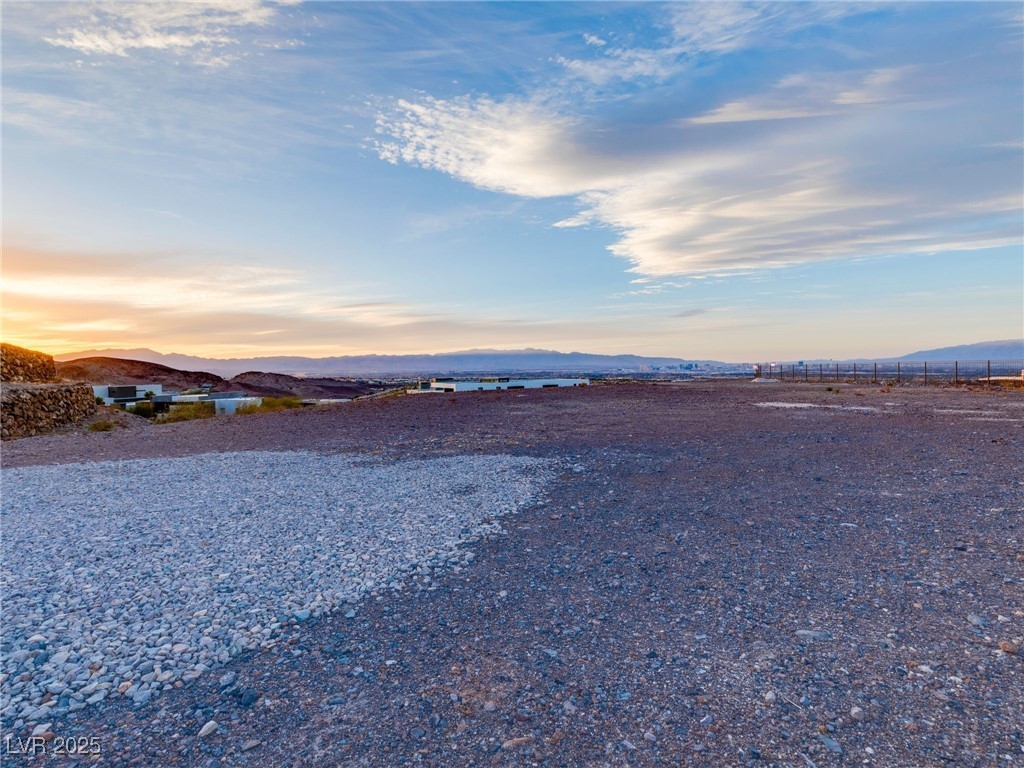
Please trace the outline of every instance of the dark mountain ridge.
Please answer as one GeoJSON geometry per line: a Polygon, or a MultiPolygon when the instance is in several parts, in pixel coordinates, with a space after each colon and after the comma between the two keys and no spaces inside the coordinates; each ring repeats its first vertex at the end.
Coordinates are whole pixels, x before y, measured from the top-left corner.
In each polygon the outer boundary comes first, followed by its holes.
{"type": "Polygon", "coordinates": [[[67,361],[92,356],[120,357],[156,363],[176,368],[204,368],[227,378],[250,370],[303,376],[410,376],[438,374],[535,372],[604,372],[684,365],[696,362],[707,365],[726,365],[715,361],[690,361],[678,358],[647,357],[635,355],[607,355],[534,349],[512,350],[473,350],[451,353],[412,355],[367,355],[314,358],[298,356],[276,356],[230,359],[216,359],[177,354],[166,354],[144,349],[87,351],[54,356],[56,360],[67,361]]]}

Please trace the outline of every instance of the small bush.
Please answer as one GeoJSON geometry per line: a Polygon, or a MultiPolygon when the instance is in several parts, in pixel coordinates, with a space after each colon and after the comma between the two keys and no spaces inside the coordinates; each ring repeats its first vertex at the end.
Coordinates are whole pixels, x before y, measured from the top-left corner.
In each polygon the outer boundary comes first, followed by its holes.
{"type": "Polygon", "coordinates": [[[88,428],[90,432],[106,432],[111,431],[116,427],[115,422],[111,421],[104,420],[91,423],[88,428]]]}
{"type": "Polygon", "coordinates": [[[152,418],[154,415],[153,403],[146,401],[139,401],[131,408],[127,410],[132,413],[147,418],[152,418]]]}
{"type": "Polygon", "coordinates": [[[95,398],[96,404],[101,406],[105,404],[105,400],[103,397],[99,396],[95,396],[95,398]]]}
{"type": "Polygon", "coordinates": [[[250,405],[237,408],[236,413],[242,415],[277,411],[302,407],[302,403],[300,398],[292,396],[287,396],[283,397],[263,397],[261,405],[250,405]]]}
{"type": "Polygon", "coordinates": [[[161,422],[169,423],[200,419],[212,418],[215,414],[214,403],[211,401],[204,402],[184,403],[173,405],[169,413],[161,422]]]}

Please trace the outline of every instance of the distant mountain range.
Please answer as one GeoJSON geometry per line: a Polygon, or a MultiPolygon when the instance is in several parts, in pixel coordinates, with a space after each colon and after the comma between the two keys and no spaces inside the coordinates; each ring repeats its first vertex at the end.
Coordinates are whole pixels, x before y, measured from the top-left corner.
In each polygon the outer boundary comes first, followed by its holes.
{"type": "Polygon", "coordinates": [[[891,360],[924,361],[975,360],[1024,360],[1024,339],[990,341],[919,351],[891,360]]]}
{"type": "Polygon", "coordinates": [[[549,372],[595,372],[636,371],[654,368],[722,368],[730,365],[715,361],[693,361],[675,358],[591,354],[575,352],[569,353],[537,349],[509,350],[477,350],[429,355],[370,355],[317,358],[290,356],[220,359],[177,354],[164,354],[145,348],[93,350],[54,356],[56,360],[64,362],[85,358],[101,357],[127,359],[154,363],[181,370],[208,371],[223,377],[232,377],[244,372],[259,371],[305,376],[337,376],[350,377],[440,375],[476,373],[549,372]]]}
{"type": "MultiPolygon", "coordinates": [[[[461,375],[477,373],[584,372],[590,373],[633,372],[658,368],[666,372],[674,370],[740,370],[748,366],[717,361],[631,355],[607,355],[537,349],[503,350],[478,349],[452,353],[412,355],[365,355],[316,358],[297,356],[278,356],[220,359],[172,353],[166,354],[145,348],[91,350],[54,356],[57,361],[68,361],[91,357],[117,358],[154,363],[185,371],[207,371],[226,378],[253,371],[308,377],[348,377],[461,375]]],[[[886,360],[1024,360],[1024,339],[981,342],[915,352],[886,360]]]]}

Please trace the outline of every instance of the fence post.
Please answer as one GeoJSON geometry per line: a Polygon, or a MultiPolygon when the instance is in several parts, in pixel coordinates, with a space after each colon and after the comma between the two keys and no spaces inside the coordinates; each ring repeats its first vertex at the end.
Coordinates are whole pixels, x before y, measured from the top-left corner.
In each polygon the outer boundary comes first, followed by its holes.
{"type": "Polygon", "coordinates": [[[853,365],[853,375],[854,383],[858,382],[857,381],[857,375],[856,362],[854,362],[853,365]]]}
{"type": "Polygon", "coordinates": [[[901,364],[898,360],[897,365],[897,382],[901,384],[901,364]]]}
{"type": "Polygon", "coordinates": [[[836,363],[836,379],[837,383],[840,380],[839,375],[839,363],[836,363]]]}
{"type": "Polygon", "coordinates": [[[877,383],[878,382],[877,371],[877,363],[876,361],[873,365],[873,377],[872,381],[873,383],[877,383]]]}
{"type": "Polygon", "coordinates": [[[824,381],[823,380],[823,364],[819,362],[819,383],[824,381]]]}
{"type": "Polygon", "coordinates": [[[805,381],[806,383],[809,379],[809,368],[805,363],[804,368],[805,377],[805,381]]]}
{"type": "Polygon", "coordinates": [[[927,385],[928,381],[928,376],[927,361],[925,361],[924,364],[924,384],[927,385]]]}
{"type": "Polygon", "coordinates": [[[958,361],[954,361],[954,386],[958,385],[958,361]]]}
{"type": "Polygon", "coordinates": [[[987,384],[990,388],[991,384],[991,361],[987,361],[987,384]]]}

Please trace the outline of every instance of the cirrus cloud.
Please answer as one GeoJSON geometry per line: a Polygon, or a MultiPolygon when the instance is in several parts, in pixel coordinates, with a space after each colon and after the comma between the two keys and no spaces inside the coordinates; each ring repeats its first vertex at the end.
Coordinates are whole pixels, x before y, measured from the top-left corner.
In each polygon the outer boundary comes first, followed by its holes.
{"type": "MultiPolygon", "coordinates": [[[[1005,79],[1005,58],[1018,44],[995,45],[983,54],[947,59],[938,48],[870,56],[864,52],[843,67],[794,69],[774,82],[747,92],[722,91],[709,107],[667,102],[638,120],[619,123],[605,98],[560,83],[504,98],[467,96],[405,100],[379,115],[377,153],[383,159],[438,171],[482,189],[531,198],[571,198],[579,212],[554,224],[559,227],[598,226],[613,232],[612,253],[630,262],[632,272],[647,276],[727,274],[832,259],[986,248],[1020,243],[1021,152],[1012,142],[1019,137],[1021,76],[1005,79]]],[[[661,58],[644,50],[599,49],[604,58],[585,63],[561,62],[576,75],[586,66],[625,66],[648,58],[667,67],[656,76],[668,79],[680,45],[711,55],[726,56],[773,29],[789,31],[827,22],[851,12],[827,6],[729,5],[694,3],[674,11],[675,30],[661,58]]],[[[587,75],[596,89],[611,80],[611,69],[587,75]]],[[[615,104],[646,93],[640,88],[620,92],[615,104]]]]}
{"type": "Polygon", "coordinates": [[[107,3],[69,8],[73,20],[58,30],[56,34],[44,38],[49,44],[89,55],[104,55],[124,58],[139,50],[171,51],[180,54],[189,53],[197,63],[212,66],[223,66],[233,59],[234,55],[224,50],[239,43],[236,31],[246,27],[264,27],[272,23],[277,8],[258,0],[189,0],[189,2],[159,2],[107,3]]]}

